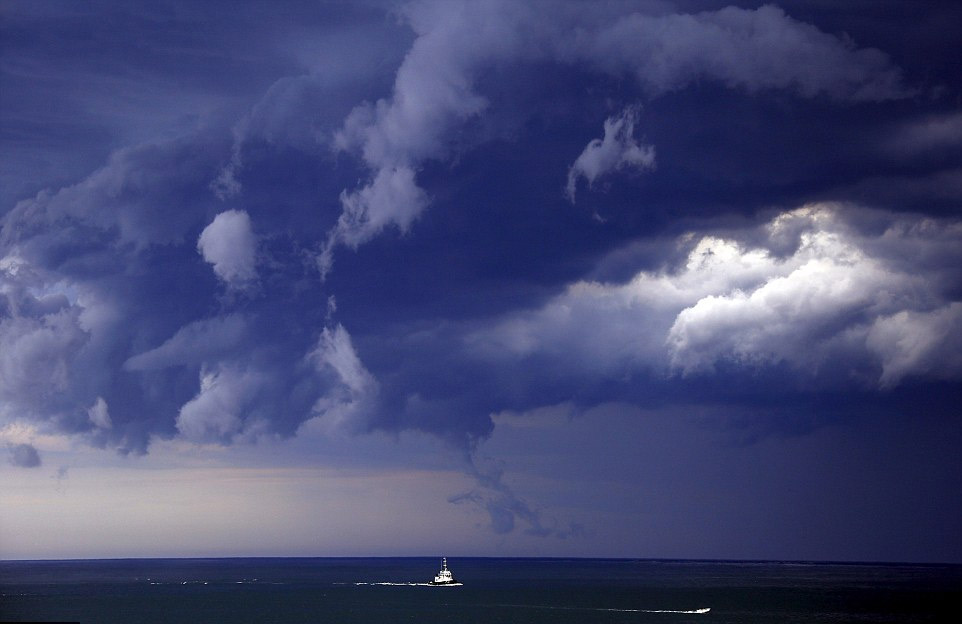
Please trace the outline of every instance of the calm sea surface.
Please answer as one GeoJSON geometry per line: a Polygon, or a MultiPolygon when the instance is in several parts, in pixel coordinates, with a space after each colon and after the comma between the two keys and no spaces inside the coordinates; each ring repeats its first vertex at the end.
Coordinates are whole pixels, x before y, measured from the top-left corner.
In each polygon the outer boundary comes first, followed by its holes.
{"type": "Polygon", "coordinates": [[[258,558],[250,559],[178,559],[0,562],[0,621],[75,621],[87,623],[393,623],[599,623],[644,622],[709,624],[723,622],[957,622],[962,588],[962,566],[661,561],[641,560],[449,558],[449,565],[462,587],[433,587],[422,585],[439,569],[439,558],[258,558]]]}

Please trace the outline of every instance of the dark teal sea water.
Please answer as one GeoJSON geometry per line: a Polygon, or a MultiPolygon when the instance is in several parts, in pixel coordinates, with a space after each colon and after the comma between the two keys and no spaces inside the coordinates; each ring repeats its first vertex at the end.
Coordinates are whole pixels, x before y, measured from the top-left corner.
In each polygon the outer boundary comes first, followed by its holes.
{"type": "Polygon", "coordinates": [[[75,621],[87,623],[344,623],[375,624],[396,622],[433,623],[657,623],[924,622],[957,621],[962,590],[962,566],[558,559],[454,558],[448,563],[462,587],[432,587],[419,584],[432,578],[439,566],[439,558],[152,559],[132,560],[0,562],[0,621],[75,621]]]}

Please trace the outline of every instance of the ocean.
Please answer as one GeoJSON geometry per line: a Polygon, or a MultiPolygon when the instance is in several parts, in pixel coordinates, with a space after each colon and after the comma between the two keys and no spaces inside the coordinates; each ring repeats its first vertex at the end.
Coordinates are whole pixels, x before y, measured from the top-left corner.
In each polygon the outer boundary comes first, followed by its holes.
{"type": "Polygon", "coordinates": [[[957,621],[962,589],[962,565],[842,564],[786,562],[746,562],[580,559],[448,558],[449,566],[462,587],[427,587],[440,565],[440,557],[428,558],[276,558],[0,561],[0,621],[111,623],[341,623],[376,624],[396,622],[434,624],[457,623],[659,623],[926,622],[957,621]]]}

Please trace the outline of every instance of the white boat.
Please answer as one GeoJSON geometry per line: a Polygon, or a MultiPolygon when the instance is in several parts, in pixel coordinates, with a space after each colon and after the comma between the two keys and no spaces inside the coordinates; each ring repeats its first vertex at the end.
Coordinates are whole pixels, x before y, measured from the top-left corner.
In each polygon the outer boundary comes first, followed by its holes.
{"type": "Polygon", "coordinates": [[[448,568],[446,562],[446,558],[442,558],[442,568],[435,577],[433,581],[429,582],[430,585],[441,585],[452,586],[457,585],[459,586],[463,584],[453,578],[452,572],[448,568]]]}

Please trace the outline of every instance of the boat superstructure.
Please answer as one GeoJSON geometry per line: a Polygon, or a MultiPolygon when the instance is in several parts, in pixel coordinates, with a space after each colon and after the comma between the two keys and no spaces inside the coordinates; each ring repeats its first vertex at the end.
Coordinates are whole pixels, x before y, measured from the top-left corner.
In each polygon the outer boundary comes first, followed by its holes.
{"type": "Polygon", "coordinates": [[[452,572],[447,568],[446,557],[443,557],[441,570],[438,573],[430,583],[432,585],[461,585],[461,583],[454,579],[452,572]]]}

